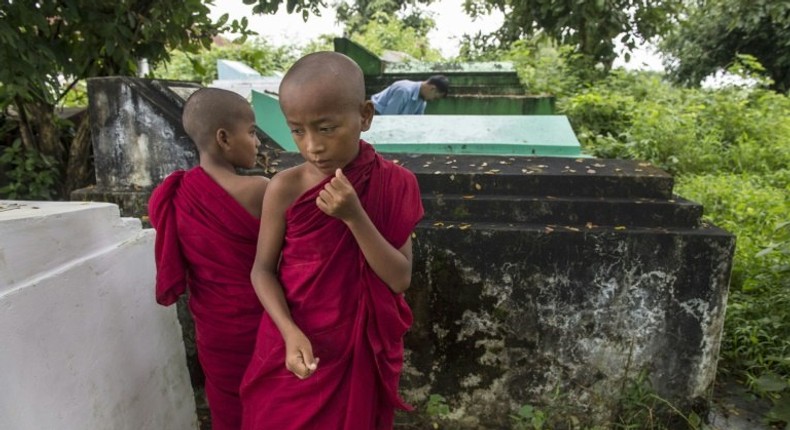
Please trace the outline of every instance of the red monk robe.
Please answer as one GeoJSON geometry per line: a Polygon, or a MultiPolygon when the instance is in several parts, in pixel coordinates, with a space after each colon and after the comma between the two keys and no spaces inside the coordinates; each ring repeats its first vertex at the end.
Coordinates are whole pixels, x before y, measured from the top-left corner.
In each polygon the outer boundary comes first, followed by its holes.
{"type": "MultiPolygon", "coordinates": [[[[325,214],[316,206],[316,196],[331,177],[301,195],[286,212],[286,232],[278,274],[293,318],[311,342],[314,356],[320,358],[316,373],[302,381],[285,368],[284,340],[270,317],[264,316],[259,330],[255,353],[242,383],[241,393],[244,410],[243,430],[291,430],[350,430],[389,429],[393,428],[394,408],[411,409],[398,396],[399,378],[403,361],[403,336],[412,323],[412,314],[402,295],[396,295],[370,268],[350,231],[343,222],[325,214]]],[[[360,154],[343,170],[358,194],[360,201],[376,227],[395,249],[403,246],[424,213],[416,177],[410,171],[382,158],[368,143],[360,141],[360,154]]]]}
{"type": "Polygon", "coordinates": [[[149,218],[156,232],[155,254],[157,267],[156,288],[156,301],[163,305],[171,305],[189,288],[189,308],[194,319],[198,357],[205,376],[205,393],[210,407],[213,430],[238,430],[241,425],[241,405],[238,392],[243,374],[253,353],[256,334],[263,311],[250,281],[250,274],[256,250],[259,220],[248,212],[199,167],[186,171],[177,171],[168,176],[154,191],[149,201],[149,218]]]}

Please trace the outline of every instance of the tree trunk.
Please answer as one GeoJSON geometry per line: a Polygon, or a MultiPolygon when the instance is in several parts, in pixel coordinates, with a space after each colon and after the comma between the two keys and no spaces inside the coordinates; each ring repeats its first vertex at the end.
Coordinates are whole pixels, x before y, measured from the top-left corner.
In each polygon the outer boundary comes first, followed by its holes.
{"type": "Polygon", "coordinates": [[[35,141],[35,135],[32,129],[32,125],[28,119],[28,116],[26,110],[26,104],[18,97],[16,97],[14,103],[16,107],[18,117],[20,134],[23,146],[29,150],[36,150],[38,146],[35,141]]]}
{"type": "Polygon", "coordinates": [[[65,189],[67,197],[73,191],[91,184],[95,183],[95,174],[92,159],[92,145],[90,129],[90,123],[88,115],[84,115],[83,119],[80,122],[69,150],[69,155],[66,173],[66,180],[65,189]]]}
{"type": "Polygon", "coordinates": [[[35,138],[36,148],[39,152],[55,159],[59,166],[65,166],[65,149],[60,140],[60,132],[55,118],[54,107],[48,104],[39,102],[30,102],[25,104],[26,111],[31,128],[36,134],[35,138]]]}

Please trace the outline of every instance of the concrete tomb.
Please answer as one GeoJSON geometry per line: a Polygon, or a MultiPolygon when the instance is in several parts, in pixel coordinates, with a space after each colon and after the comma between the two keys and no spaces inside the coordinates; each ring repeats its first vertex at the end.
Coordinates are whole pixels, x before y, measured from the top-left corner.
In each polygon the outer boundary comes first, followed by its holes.
{"type": "Polygon", "coordinates": [[[155,303],[152,293],[154,287],[153,230],[143,229],[138,218],[121,218],[117,205],[106,203],[68,202],[31,202],[0,200],[0,369],[0,406],[0,428],[12,430],[67,429],[197,429],[197,418],[181,333],[175,310],[163,308],[155,303]]]}
{"type": "MultiPolygon", "coordinates": [[[[407,354],[401,388],[407,400],[421,407],[433,393],[444,397],[455,429],[504,429],[513,426],[508,415],[528,404],[547,409],[565,407],[566,416],[575,416],[583,425],[611,425],[627,381],[642,380],[676,407],[705,407],[706,396],[713,384],[725,311],[735,237],[701,220],[702,206],[673,194],[673,177],[644,162],[576,157],[549,157],[514,155],[382,153],[417,174],[427,215],[414,233],[414,280],[406,296],[415,313],[414,326],[406,336],[407,354]]],[[[95,189],[76,192],[73,199],[105,198],[120,203],[124,215],[144,217],[148,193],[173,168],[190,168],[196,163],[191,146],[172,118],[152,108],[156,99],[134,89],[154,83],[118,77],[89,82],[93,130],[117,130],[115,134],[94,133],[98,185],[95,189]],[[110,94],[122,94],[137,101],[137,110],[123,119],[113,112],[120,107],[110,94]],[[148,154],[146,159],[135,159],[135,170],[125,167],[130,153],[148,154]],[[142,170],[148,173],[143,183],[131,174],[142,170]]],[[[282,149],[269,139],[261,153],[269,174],[301,162],[299,154],[282,149]]],[[[407,423],[427,417],[425,413],[398,416],[407,423]]],[[[163,107],[168,112],[178,112],[178,102],[163,107]]]]}

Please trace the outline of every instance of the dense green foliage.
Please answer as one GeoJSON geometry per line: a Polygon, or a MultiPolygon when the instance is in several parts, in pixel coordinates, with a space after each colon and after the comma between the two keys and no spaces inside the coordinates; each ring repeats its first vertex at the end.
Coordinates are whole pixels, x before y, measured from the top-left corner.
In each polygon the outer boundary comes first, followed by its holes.
{"type": "MultiPolygon", "coordinates": [[[[733,87],[710,90],[680,88],[671,85],[656,74],[618,71],[603,79],[583,85],[571,74],[562,85],[576,89],[559,97],[558,109],[569,117],[585,150],[599,157],[646,160],[675,174],[677,194],[703,204],[706,220],[736,235],[737,241],[721,355],[720,371],[750,381],[758,381],[771,375],[786,385],[770,394],[777,401],[775,411],[785,411],[790,401],[790,326],[790,196],[790,98],[765,89],[733,87]]],[[[760,392],[760,384],[754,384],[755,390],[760,392]]]]}
{"type": "MultiPolygon", "coordinates": [[[[332,50],[331,36],[323,36],[317,40],[304,46],[290,45],[274,46],[262,38],[252,38],[238,42],[229,42],[198,50],[194,53],[177,50],[170,52],[170,59],[152,70],[151,75],[158,78],[196,81],[207,85],[217,78],[217,59],[235,60],[244,63],[263,75],[283,73],[297,58],[306,53],[321,50],[332,50]]],[[[371,21],[366,23],[352,39],[377,55],[383,55],[386,50],[404,52],[417,60],[428,61],[436,61],[442,57],[437,49],[431,47],[427,37],[393,16],[378,13],[371,21]]]]}
{"type": "MultiPolygon", "coordinates": [[[[417,5],[429,5],[436,0],[356,0],[347,2],[343,1],[335,2],[330,5],[335,8],[337,22],[344,24],[344,33],[351,36],[364,32],[364,28],[376,15],[399,16],[399,20],[416,31],[424,37],[432,27],[433,22],[417,5]]],[[[320,16],[321,8],[328,4],[323,0],[285,0],[285,8],[288,13],[299,13],[307,23],[311,14],[320,16]]],[[[253,5],[253,13],[275,14],[279,9],[284,0],[243,0],[244,4],[253,5]]]]}
{"type": "MultiPolygon", "coordinates": [[[[671,84],[660,73],[616,71],[605,75],[579,62],[573,51],[539,38],[513,45],[507,56],[517,64],[519,75],[526,87],[556,93],[559,112],[568,116],[585,151],[599,157],[644,160],[666,169],[676,177],[676,194],[703,204],[705,220],[734,234],[737,239],[721,353],[720,372],[748,383],[755,392],[772,399],[775,404],[768,418],[778,422],[788,422],[790,406],[790,97],[758,87],[732,86],[713,89],[683,88],[671,84]]],[[[761,69],[753,59],[745,58],[747,64],[730,68],[759,84],[767,81],[755,73],[761,69]]]]}
{"type": "Polygon", "coordinates": [[[417,4],[430,5],[435,0],[414,0],[410,1],[398,0],[378,0],[372,1],[364,0],[352,2],[338,2],[336,9],[336,21],[344,24],[344,33],[352,36],[364,31],[369,22],[381,15],[392,16],[399,16],[399,21],[404,25],[411,28],[423,37],[433,28],[433,20],[420,9],[413,7],[407,7],[417,4]]]}
{"type": "Polygon", "coordinates": [[[678,0],[534,0],[467,0],[466,9],[471,16],[484,15],[495,9],[501,11],[505,18],[502,26],[493,37],[503,46],[508,46],[513,42],[540,34],[546,34],[564,45],[571,46],[575,50],[608,69],[617,56],[614,40],[619,37],[625,48],[633,49],[639,41],[651,39],[668,31],[672,23],[672,19],[678,12],[682,2],[678,0]]]}
{"type": "Polygon", "coordinates": [[[672,56],[668,64],[671,76],[679,82],[686,84],[698,84],[709,75],[721,69],[726,69],[737,60],[737,56],[747,54],[753,56],[760,62],[774,82],[773,88],[782,92],[790,91],[790,2],[771,0],[707,0],[691,2],[689,12],[662,43],[662,50],[672,56]]]}
{"type": "MultiPolygon", "coordinates": [[[[375,14],[372,19],[362,26],[359,33],[352,35],[351,39],[372,52],[380,56],[387,50],[403,52],[418,60],[427,61],[437,61],[441,59],[441,53],[436,49],[431,47],[425,32],[419,31],[391,15],[375,14]]],[[[431,26],[434,21],[428,20],[431,26]]]]}
{"type": "MultiPolygon", "coordinates": [[[[323,0],[285,0],[285,8],[288,13],[300,13],[306,22],[310,15],[320,15],[320,8],[326,4],[323,0]]],[[[253,5],[253,12],[257,14],[276,14],[284,0],[242,0],[245,5],[253,5]]]]}
{"type": "Polygon", "coordinates": [[[747,90],[736,88],[714,90],[682,89],[670,85],[655,75],[635,75],[617,71],[595,85],[559,101],[559,107],[573,122],[580,137],[598,156],[646,159],[677,175],[702,174],[745,173],[774,176],[779,180],[790,162],[790,123],[788,117],[790,106],[787,97],[766,90],[747,90]]]}
{"type": "MultiPolygon", "coordinates": [[[[582,89],[586,84],[600,79],[606,76],[607,72],[600,67],[596,67],[593,61],[588,57],[577,52],[574,47],[567,45],[559,45],[551,38],[543,35],[531,38],[517,41],[507,50],[495,53],[494,57],[489,57],[492,52],[482,53],[484,58],[491,61],[506,60],[513,62],[522,83],[530,94],[549,94],[560,96],[573,94],[582,89]]],[[[470,50],[463,55],[474,54],[470,50]]],[[[473,62],[477,58],[470,58],[473,62]]]]}
{"type": "Polygon", "coordinates": [[[167,79],[196,81],[206,85],[217,79],[217,60],[219,59],[239,61],[251,67],[264,76],[284,71],[298,56],[297,48],[292,46],[273,46],[263,39],[257,38],[239,43],[227,43],[202,49],[194,53],[178,50],[171,52],[170,59],[153,69],[151,74],[155,77],[167,79]]]}
{"type": "Polygon", "coordinates": [[[168,58],[171,49],[193,50],[200,46],[209,46],[214,36],[226,30],[247,34],[245,19],[228,23],[226,15],[214,23],[209,17],[209,2],[201,0],[133,1],[117,2],[90,0],[79,0],[35,3],[5,0],[0,2],[0,71],[0,110],[6,113],[11,106],[24,150],[37,152],[53,164],[59,173],[56,183],[58,197],[64,197],[74,188],[85,185],[84,180],[92,176],[89,171],[90,145],[85,121],[73,141],[64,134],[55,109],[71,92],[75,85],[89,77],[117,75],[135,75],[138,70],[138,60],[144,58],[154,65],[168,58]]]}
{"type": "Polygon", "coordinates": [[[4,148],[0,154],[0,166],[6,179],[6,184],[0,187],[0,197],[11,199],[51,200],[54,196],[53,188],[58,177],[57,166],[52,159],[36,151],[24,148],[18,138],[12,145],[4,148]]]}
{"type": "MultiPolygon", "coordinates": [[[[504,22],[500,29],[492,34],[465,35],[466,43],[475,50],[486,51],[509,47],[514,42],[541,34],[546,34],[577,52],[609,69],[617,55],[615,41],[616,37],[629,52],[641,42],[667,33],[672,27],[683,5],[682,0],[465,0],[464,9],[470,17],[486,16],[496,9],[504,14],[504,22]]],[[[346,35],[354,37],[364,29],[377,15],[396,16],[404,24],[424,37],[432,28],[432,20],[418,6],[429,5],[436,0],[354,0],[331,4],[335,9],[338,22],[344,23],[346,35]]],[[[276,13],[283,2],[288,13],[299,13],[307,23],[311,15],[320,15],[320,9],[327,4],[321,0],[245,0],[245,4],[253,5],[254,13],[276,13]]]]}
{"type": "Polygon", "coordinates": [[[0,92],[0,104],[5,105],[15,98],[40,101],[54,106],[68,91],[69,87],[62,85],[61,78],[71,82],[90,77],[116,74],[133,75],[137,72],[137,59],[146,58],[154,64],[168,57],[168,48],[181,47],[207,46],[223,27],[215,25],[208,17],[209,8],[203,1],[157,2],[132,1],[123,3],[121,8],[117,2],[98,2],[92,1],[42,2],[33,7],[27,2],[3,1],[0,10],[0,63],[5,64],[0,70],[0,81],[4,84],[0,92]]]}

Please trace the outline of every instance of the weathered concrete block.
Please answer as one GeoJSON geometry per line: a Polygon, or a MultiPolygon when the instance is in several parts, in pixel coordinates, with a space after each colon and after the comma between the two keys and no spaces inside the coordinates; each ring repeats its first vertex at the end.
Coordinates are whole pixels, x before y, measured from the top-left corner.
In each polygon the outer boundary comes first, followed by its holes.
{"type": "MultiPolygon", "coordinates": [[[[186,98],[203,85],[191,82],[143,79],[128,77],[104,77],[88,79],[89,110],[96,177],[96,186],[75,190],[69,198],[79,201],[103,201],[117,204],[123,216],[144,216],[147,211],[147,200],[153,188],[172,172],[179,169],[188,169],[198,164],[198,155],[194,144],[185,132],[181,123],[181,112],[186,98]]],[[[263,150],[272,152],[280,149],[269,139],[260,132],[263,150]]]]}
{"type": "Polygon", "coordinates": [[[548,407],[559,400],[589,425],[609,424],[626,381],[646,371],[657,393],[681,408],[703,401],[714,380],[725,307],[733,243],[732,236],[712,227],[702,231],[676,230],[653,232],[641,229],[618,231],[608,226],[574,231],[564,227],[550,228],[531,226],[473,225],[464,230],[446,223],[442,228],[424,222],[416,233],[414,280],[407,296],[416,314],[414,327],[407,336],[409,359],[404,385],[408,398],[420,403],[429,394],[440,394],[465,417],[465,428],[510,428],[509,414],[526,404],[548,407]]]}
{"type": "Polygon", "coordinates": [[[197,420],[181,334],[175,311],[156,304],[151,293],[154,284],[153,231],[143,230],[137,218],[120,218],[117,206],[103,203],[0,201],[0,369],[0,406],[0,428],[19,430],[57,429],[196,429],[197,420]]]}
{"type": "MultiPolygon", "coordinates": [[[[384,154],[417,174],[427,215],[416,231],[414,277],[407,298],[415,313],[414,327],[406,336],[407,352],[402,388],[408,401],[420,406],[433,394],[442,394],[451,409],[454,429],[510,429],[509,414],[523,405],[558,407],[590,426],[610,424],[627,381],[645,374],[658,394],[679,407],[702,404],[714,380],[735,239],[731,234],[701,222],[702,206],[674,195],[672,176],[646,163],[622,160],[505,156],[384,154]]],[[[97,188],[71,198],[119,200],[129,209],[124,215],[143,216],[149,192],[171,169],[192,167],[192,161],[180,155],[187,147],[174,122],[181,105],[164,97],[145,96],[145,104],[157,99],[169,115],[141,109],[141,116],[160,115],[157,119],[122,117],[108,107],[105,116],[111,128],[136,127],[166,119],[174,137],[155,144],[182,148],[174,153],[163,150],[144,162],[146,175],[124,165],[136,158],[126,153],[136,150],[155,141],[136,132],[120,146],[106,133],[94,143],[109,161],[97,162],[97,188]]],[[[264,149],[269,174],[301,162],[301,156],[271,146],[264,149]]],[[[420,420],[420,414],[412,414],[406,421],[420,420]]],[[[142,96],[126,96],[130,100],[142,100],[142,96]]]]}
{"type": "Polygon", "coordinates": [[[90,99],[89,110],[96,168],[97,189],[122,190],[132,190],[149,189],[159,183],[168,174],[176,169],[194,166],[197,162],[197,154],[193,144],[186,135],[181,125],[181,108],[187,96],[202,86],[194,83],[171,81],[147,80],[118,77],[88,79],[88,88],[90,99]]]}
{"type": "Polygon", "coordinates": [[[95,186],[74,191],[70,198],[79,201],[103,201],[117,204],[123,216],[139,216],[144,213],[150,191],[172,171],[191,167],[197,164],[198,158],[194,145],[184,131],[180,120],[183,103],[190,94],[202,86],[192,82],[141,79],[128,77],[106,77],[88,79],[89,112],[96,178],[95,186]]]}
{"type": "Polygon", "coordinates": [[[455,429],[506,429],[512,426],[509,415],[525,404],[562,411],[589,426],[611,425],[627,383],[646,375],[656,393],[680,408],[704,405],[715,376],[735,240],[731,234],[701,222],[702,207],[672,194],[672,177],[646,163],[612,160],[511,157],[439,157],[411,156],[399,161],[416,173],[424,194],[426,217],[416,230],[414,278],[407,297],[415,312],[415,325],[407,336],[408,357],[403,385],[408,399],[421,404],[432,394],[442,395],[453,412],[455,429]]]}

